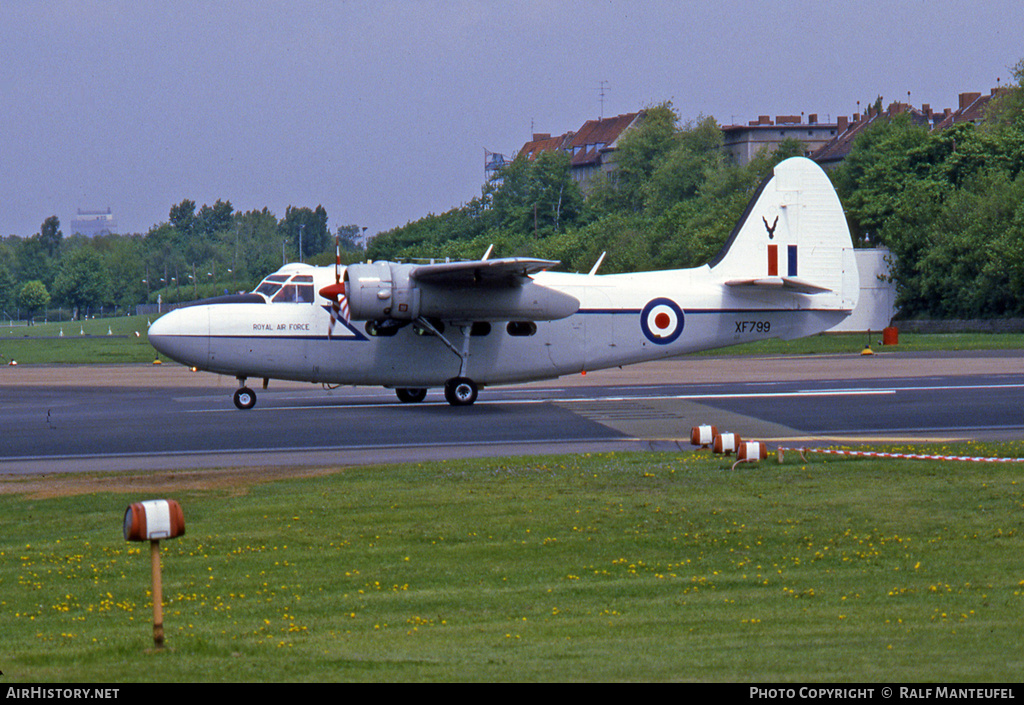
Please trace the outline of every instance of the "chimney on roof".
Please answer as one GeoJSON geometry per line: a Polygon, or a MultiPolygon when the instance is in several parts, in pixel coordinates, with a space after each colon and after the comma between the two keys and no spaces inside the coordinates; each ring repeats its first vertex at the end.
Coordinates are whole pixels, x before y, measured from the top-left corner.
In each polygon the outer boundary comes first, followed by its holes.
{"type": "Polygon", "coordinates": [[[818,123],[818,115],[813,113],[808,115],[808,124],[815,125],[818,123]]]}
{"type": "Polygon", "coordinates": [[[787,116],[776,116],[776,125],[793,124],[801,124],[801,116],[797,115],[789,115],[787,116]]]}
{"type": "Polygon", "coordinates": [[[843,115],[837,117],[837,129],[838,133],[845,132],[848,128],[849,125],[847,116],[843,115]]]}
{"type": "Polygon", "coordinates": [[[932,110],[929,104],[922,104],[921,110],[925,116],[930,120],[932,116],[932,110]]]}
{"type": "Polygon", "coordinates": [[[757,121],[753,121],[748,124],[753,126],[764,125],[772,125],[771,121],[770,116],[766,115],[760,115],[757,121]]]}
{"type": "Polygon", "coordinates": [[[550,133],[533,133],[533,141],[537,141],[550,139],[551,136],[550,133]]]}
{"type": "Polygon", "coordinates": [[[961,93],[959,96],[959,108],[962,110],[969,106],[980,98],[981,94],[976,92],[971,92],[969,93],[961,93]]]}

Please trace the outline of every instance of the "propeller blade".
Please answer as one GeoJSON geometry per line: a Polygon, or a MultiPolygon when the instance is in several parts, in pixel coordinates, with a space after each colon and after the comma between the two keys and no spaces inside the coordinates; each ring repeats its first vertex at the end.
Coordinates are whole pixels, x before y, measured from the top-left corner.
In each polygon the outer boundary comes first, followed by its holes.
{"type": "Polygon", "coordinates": [[[334,322],[341,320],[342,316],[348,321],[348,308],[345,293],[345,286],[341,279],[340,236],[336,236],[336,252],[335,283],[321,288],[318,294],[331,301],[331,319],[329,323],[329,338],[333,335],[334,322]]]}

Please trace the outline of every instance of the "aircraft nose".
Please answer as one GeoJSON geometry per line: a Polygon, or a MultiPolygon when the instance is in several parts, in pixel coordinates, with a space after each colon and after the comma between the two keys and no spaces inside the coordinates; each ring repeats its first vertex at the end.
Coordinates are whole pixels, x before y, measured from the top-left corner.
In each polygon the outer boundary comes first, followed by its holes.
{"type": "Polygon", "coordinates": [[[195,309],[184,308],[172,311],[164,315],[151,324],[148,331],[149,342],[157,351],[174,360],[190,366],[202,367],[208,362],[209,350],[209,316],[203,316],[195,309]]]}

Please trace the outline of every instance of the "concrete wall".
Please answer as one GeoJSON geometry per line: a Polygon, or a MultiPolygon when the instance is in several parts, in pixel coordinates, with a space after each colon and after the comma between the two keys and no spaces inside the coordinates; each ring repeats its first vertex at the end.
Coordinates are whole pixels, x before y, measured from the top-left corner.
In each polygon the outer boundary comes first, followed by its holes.
{"type": "Polygon", "coordinates": [[[847,332],[880,331],[889,326],[891,320],[896,313],[895,302],[896,295],[895,284],[885,280],[890,272],[890,266],[887,260],[891,255],[887,248],[855,249],[861,290],[858,304],[853,313],[841,324],[830,330],[830,332],[847,332]]]}

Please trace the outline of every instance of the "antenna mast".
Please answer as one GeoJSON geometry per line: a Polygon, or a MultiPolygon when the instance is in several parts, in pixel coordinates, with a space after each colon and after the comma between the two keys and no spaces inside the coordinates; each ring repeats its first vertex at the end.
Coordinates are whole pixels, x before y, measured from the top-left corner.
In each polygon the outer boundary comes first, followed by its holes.
{"type": "Polygon", "coordinates": [[[598,89],[599,95],[600,112],[599,119],[603,119],[605,97],[607,91],[610,91],[610,87],[606,84],[610,82],[606,80],[599,81],[600,84],[598,89]]]}

